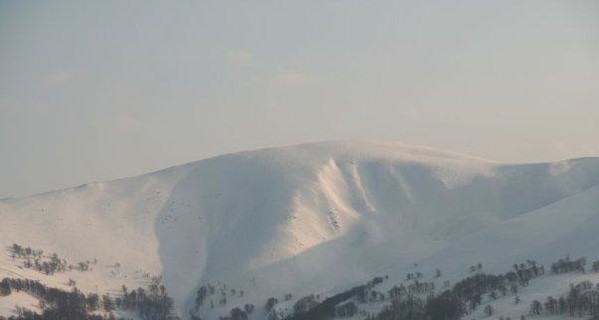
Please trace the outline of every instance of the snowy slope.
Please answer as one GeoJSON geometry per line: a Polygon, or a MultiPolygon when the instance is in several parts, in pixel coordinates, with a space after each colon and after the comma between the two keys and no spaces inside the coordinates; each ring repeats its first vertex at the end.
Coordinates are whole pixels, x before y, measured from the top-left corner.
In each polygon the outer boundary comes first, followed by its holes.
{"type": "Polygon", "coordinates": [[[83,291],[115,294],[123,284],[134,288],[147,281],[147,275],[161,275],[181,317],[187,315],[198,287],[205,283],[221,283],[246,294],[230,298],[226,306],[205,311],[206,316],[215,318],[248,301],[260,307],[268,297],[292,293],[296,297],[311,293],[332,293],[376,275],[387,274],[399,280],[414,268],[414,263],[427,272],[442,265],[448,276],[458,277],[470,264],[480,262],[491,270],[504,271],[513,263],[531,257],[547,263],[565,255],[599,257],[599,237],[593,235],[599,224],[599,158],[569,160],[550,164],[503,164],[454,153],[390,142],[352,142],[318,143],[229,154],[192,163],[137,177],[87,185],[25,198],[0,201],[0,244],[6,247],[16,243],[56,253],[70,262],[94,261],[89,272],[72,271],[49,276],[24,268],[7,253],[0,254],[0,277],[27,277],[65,288],[69,279],[74,279],[83,291]]]}

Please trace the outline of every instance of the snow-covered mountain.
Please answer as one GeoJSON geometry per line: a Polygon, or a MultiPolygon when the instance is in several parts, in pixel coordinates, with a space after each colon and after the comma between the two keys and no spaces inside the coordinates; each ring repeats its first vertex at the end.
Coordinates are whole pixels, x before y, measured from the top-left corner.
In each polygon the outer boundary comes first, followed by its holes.
{"type": "MultiPolygon", "coordinates": [[[[388,275],[390,283],[403,281],[407,273],[416,272],[431,276],[437,268],[443,269],[443,279],[451,280],[463,277],[471,265],[481,263],[487,272],[505,272],[516,262],[532,259],[547,264],[569,255],[599,259],[599,158],[574,159],[553,163],[525,164],[504,164],[459,154],[397,143],[344,141],[308,144],[228,154],[140,176],[82,186],[19,199],[8,199],[0,201],[0,244],[7,249],[0,253],[0,277],[36,279],[50,286],[66,289],[71,278],[83,292],[110,293],[116,297],[122,285],[132,288],[144,285],[151,276],[160,276],[179,316],[186,318],[193,307],[197,289],[206,283],[227,288],[227,304],[201,309],[202,319],[218,319],[233,307],[251,303],[260,307],[270,297],[294,296],[280,306],[282,312],[300,297],[313,293],[325,296],[340,292],[379,275],[388,275]],[[89,262],[89,271],[74,270],[47,275],[33,268],[25,268],[19,258],[11,255],[9,248],[13,243],[55,253],[70,264],[89,262]]],[[[0,298],[0,315],[8,315],[15,304],[25,304],[34,309],[32,298],[20,293],[0,298]]],[[[529,289],[544,297],[543,288],[559,286],[553,282],[529,289]]],[[[251,316],[255,319],[264,318],[264,313],[256,312],[251,316]]]]}

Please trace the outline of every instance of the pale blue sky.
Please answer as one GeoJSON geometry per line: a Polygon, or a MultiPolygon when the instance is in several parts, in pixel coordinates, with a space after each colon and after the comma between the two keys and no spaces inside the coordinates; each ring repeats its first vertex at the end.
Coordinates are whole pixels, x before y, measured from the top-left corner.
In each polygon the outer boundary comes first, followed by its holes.
{"type": "Polygon", "coordinates": [[[582,156],[599,156],[599,6],[597,1],[507,1],[453,0],[433,1],[280,0],[274,1],[0,1],[0,198],[30,194],[95,181],[134,175],[222,153],[254,148],[332,139],[384,139],[448,149],[501,161],[549,161],[582,156]]]}

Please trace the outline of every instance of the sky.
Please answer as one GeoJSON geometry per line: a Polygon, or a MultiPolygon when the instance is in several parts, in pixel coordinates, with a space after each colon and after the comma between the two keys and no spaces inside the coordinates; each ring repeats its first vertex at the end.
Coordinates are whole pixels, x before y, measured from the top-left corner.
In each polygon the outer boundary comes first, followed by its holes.
{"type": "Polygon", "coordinates": [[[400,0],[144,1],[0,1],[0,198],[21,196],[98,181],[136,175],[224,153],[257,148],[326,140],[353,139],[393,140],[460,152],[504,162],[541,162],[599,155],[599,1],[503,0],[404,1],[400,0]]]}

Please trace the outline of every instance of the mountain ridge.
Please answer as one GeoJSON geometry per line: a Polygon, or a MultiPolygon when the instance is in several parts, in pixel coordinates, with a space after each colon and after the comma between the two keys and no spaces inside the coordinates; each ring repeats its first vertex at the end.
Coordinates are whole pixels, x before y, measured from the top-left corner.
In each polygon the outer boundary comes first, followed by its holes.
{"type": "MultiPolygon", "coordinates": [[[[419,262],[428,270],[441,263],[454,266],[446,273],[458,275],[464,264],[485,260],[491,268],[500,263],[475,250],[488,244],[483,236],[497,232],[503,237],[505,223],[571,198],[567,206],[581,219],[591,219],[592,190],[599,182],[599,158],[532,164],[505,164],[433,149],[390,142],[363,142],[335,141],[240,152],[213,157],[137,176],[106,182],[99,182],[10,201],[0,201],[0,216],[5,227],[0,227],[0,242],[8,246],[14,242],[56,252],[72,261],[98,260],[102,263],[92,272],[73,275],[82,290],[110,292],[125,284],[132,287],[145,282],[141,274],[161,275],[180,315],[185,316],[193,304],[195,292],[202,283],[223,282],[247,294],[236,298],[230,303],[259,302],[269,297],[292,292],[297,295],[334,290],[354,280],[374,276],[384,266],[394,266],[397,279],[419,262]],[[473,251],[470,256],[458,254],[453,262],[439,253],[459,244],[473,251]],[[465,241],[478,233],[483,234],[475,241],[465,241]],[[118,263],[120,268],[109,267],[118,263]]],[[[0,266],[6,266],[4,273],[18,271],[25,275],[61,287],[67,279],[46,276],[16,268],[8,257],[0,257],[0,266]]],[[[534,218],[521,232],[531,232],[539,219],[534,218]]],[[[210,320],[223,310],[205,311],[210,320]]],[[[558,222],[559,214],[553,213],[546,216],[558,222]]]]}

